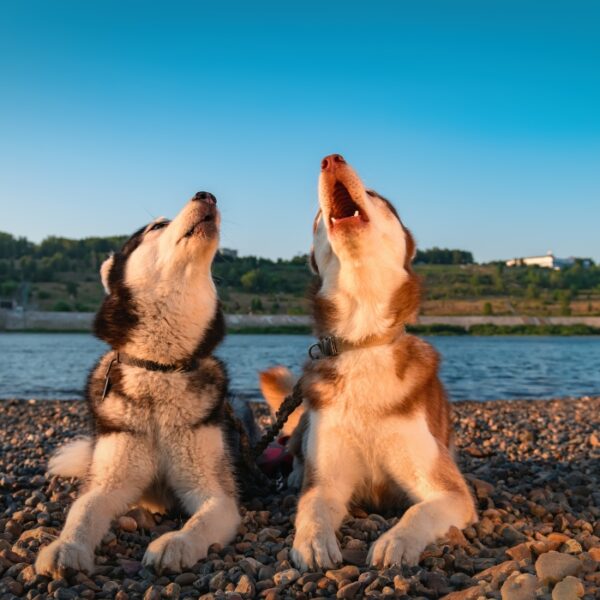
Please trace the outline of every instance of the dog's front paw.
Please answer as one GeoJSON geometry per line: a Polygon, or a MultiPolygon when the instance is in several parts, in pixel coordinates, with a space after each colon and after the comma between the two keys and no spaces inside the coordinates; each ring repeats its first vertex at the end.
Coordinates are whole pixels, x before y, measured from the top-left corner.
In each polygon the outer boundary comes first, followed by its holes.
{"type": "Polygon", "coordinates": [[[180,531],[175,531],[164,534],[149,544],[142,561],[145,566],[153,566],[157,573],[165,571],[180,572],[195,565],[198,561],[206,557],[208,548],[198,534],[195,535],[180,531]]]}
{"type": "Polygon", "coordinates": [[[292,562],[302,571],[314,570],[319,568],[328,569],[333,568],[337,565],[342,562],[342,555],[334,532],[325,533],[321,532],[311,536],[296,535],[291,553],[292,562]]]}
{"type": "Polygon", "coordinates": [[[392,529],[383,534],[372,544],[367,558],[367,562],[374,567],[381,568],[397,565],[405,564],[411,566],[418,564],[420,556],[425,548],[426,544],[418,535],[411,534],[410,532],[401,530],[395,531],[392,529]]]}
{"type": "Polygon", "coordinates": [[[40,550],[38,557],[35,563],[35,569],[38,574],[50,576],[54,578],[60,578],[64,573],[64,569],[71,568],[80,571],[84,571],[88,573],[92,573],[94,566],[94,553],[90,548],[83,544],[63,541],[59,538],[40,550]]]}

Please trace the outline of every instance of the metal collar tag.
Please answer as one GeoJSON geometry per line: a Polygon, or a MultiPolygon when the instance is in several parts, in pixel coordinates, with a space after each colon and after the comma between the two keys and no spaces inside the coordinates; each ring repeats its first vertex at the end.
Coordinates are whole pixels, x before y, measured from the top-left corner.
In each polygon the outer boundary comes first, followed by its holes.
{"type": "Polygon", "coordinates": [[[325,336],[327,337],[320,338],[318,342],[310,346],[308,350],[308,354],[311,359],[316,360],[326,357],[334,357],[339,355],[338,343],[334,336],[325,336]],[[319,350],[320,354],[316,355],[314,353],[315,349],[319,350]]]}
{"type": "Polygon", "coordinates": [[[108,393],[110,389],[110,374],[112,367],[115,362],[119,362],[119,355],[117,354],[110,362],[105,375],[105,379],[103,391],[101,401],[103,401],[108,393]]]}

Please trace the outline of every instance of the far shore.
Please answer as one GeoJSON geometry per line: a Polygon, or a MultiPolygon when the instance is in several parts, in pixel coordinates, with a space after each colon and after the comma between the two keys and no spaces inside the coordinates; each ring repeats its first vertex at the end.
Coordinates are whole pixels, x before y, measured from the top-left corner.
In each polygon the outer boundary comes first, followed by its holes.
{"type": "MultiPolygon", "coordinates": [[[[417,323],[408,327],[410,332],[422,335],[553,335],[560,336],[587,335],[600,335],[600,317],[552,317],[475,315],[469,316],[440,316],[420,315],[417,323]]],[[[91,333],[94,313],[88,312],[54,312],[11,310],[0,309],[0,332],[5,333],[14,332],[91,333]]],[[[229,333],[252,334],[312,334],[312,318],[308,315],[294,315],[233,314],[225,316],[229,333]]]]}

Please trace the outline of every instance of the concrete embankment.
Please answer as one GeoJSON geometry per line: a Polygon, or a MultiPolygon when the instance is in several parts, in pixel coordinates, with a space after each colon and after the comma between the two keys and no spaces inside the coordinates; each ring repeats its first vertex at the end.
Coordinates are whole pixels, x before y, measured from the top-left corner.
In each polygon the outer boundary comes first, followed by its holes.
{"type": "MultiPolygon", "coordinates": [[[[60,312],[8,310],[0,309],[0,331],[91,331],[95,313],[83,312],[60,312]]],[[[287,315],[227,315],[226,320],[229,327],[234,329],[259,328],[309,327],[311,323],[310,317],[306,315],[291,316],[287,315]]]]}
{"type": "MultiPolygon", "coordinates": [[[[53,312],[10,310],[0,309],[0,331],[90,331],[93,323],[94,313],[80,312],[53,312]]],[[[418,325],[445,325],[461,327],[467,330],[473,326],[488,324],[500,326],[539,325],[559,325],[563,326],[584,325],[600,329],[600,317],[540,317],[518,316],[419,316],[418,325]]],[[[307,315],[226,315],[227,326],[235,330],[252,329],[302,328],[311,326],[311,317],[307,315]]]]}
{"type": "Polygon", "coordinates": [[[586,325],[590,327],[600,328],[600,317],[584,317],[576,316],[572,317],[566,316],[558,317],[539,317],[514,315],[509,316],[431,316],[421,315],[418,320],[418,325],[434,325],[438,324],[462,327],[468,330],[471,326],[489,324],[500,326],[539,325],[562,325],[566,326],[577,325],[586,325]]]}

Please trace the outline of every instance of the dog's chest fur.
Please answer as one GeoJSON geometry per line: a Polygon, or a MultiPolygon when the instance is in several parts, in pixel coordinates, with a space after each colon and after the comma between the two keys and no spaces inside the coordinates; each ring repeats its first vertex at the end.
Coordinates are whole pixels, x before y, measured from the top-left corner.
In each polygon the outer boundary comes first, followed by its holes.
{"type": "Polygon", "coordinates": [[[154,437],[158,441],[164,442],[171,438],[175,441],[184,432],[220,420],[226,388],[226,376],[219,361],[210,357],[201,360],[196,371],[188,373],[167,373],[155,372],[120,364],[111,367],[109,393],[102,399],[106,372],[113,356],[110,352],[102,359],[90,378],[88,386],[88,397],[99,432],[105,432],[122,430],[154,437]]]}
{"type": "Polygon", "coordinates": [[[308,365],[305,372],[305,395],[310,409],[307,434],[304,438],[304,453],[309,465],[315,460],[332,460],[332,453],[341,453],[359,476],[360,483],[354,495],[355,501],[360,504],[383,510],[396,506],[404,499],[404,491],[394,486],[388,469],[399,463],[416,472],[429,469],[437,453],[437,443],[429,428],[426,402],[421,401],[419,390],[425,381],[423,365],[419,361],[418,352],[412,353],[410,363],[405,366],[401,358],[407,345],[413,350],[422,349],[421,345],[413,347],[415,338],[408,336],[401,343],[347,352],[331,360],[317,361],[308,365]],[[410,455],[418,457],[418,464],[408,458],[407,448],[411,450],[410,455]]]}

